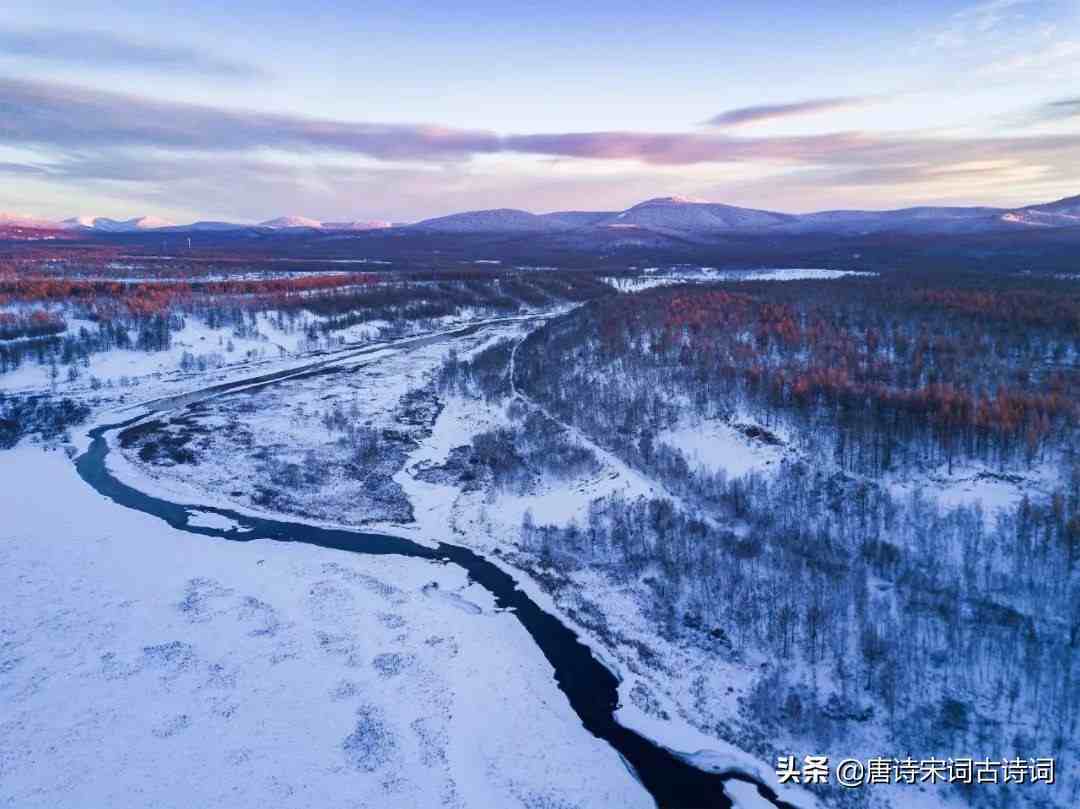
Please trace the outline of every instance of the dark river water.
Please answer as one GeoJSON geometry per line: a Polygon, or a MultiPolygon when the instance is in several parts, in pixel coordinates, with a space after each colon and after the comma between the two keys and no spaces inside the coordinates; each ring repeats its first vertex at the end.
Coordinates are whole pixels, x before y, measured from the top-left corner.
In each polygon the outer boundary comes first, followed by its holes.
{"type": "MultiPolygon", "coordinates": [[[[470,579],[491,593],[499,607],[511,610],[553,667],[558,685],[587,730],[614,747],[661,808],[731,808],[732,804],[723,791],[723,782],[733,779],[754,782],[742,775],[708,773],[686,763],[676,755],[617,723],[613,715],[618,705],[617,677],[603,665],[567,626],[533,602],[516,584],[515,579],[493,563],[463,547],[441,543],[432,548],[392,535],[324,528],[278,520],[252,517],[225,509],[191,504],[181,504],[149,496],[119,481],[108,471],[105,460],[110,448],[105,435],[141,420],[142,415],[123,423],[98,427],[90,432],[91,443],[88,450],[74,461],[79,474],[95,490],[122,506],[158,517],[174,528],[192,534],[242,541],[266,538],[301,543],[360,554],[390,554],[458,565],[466,570],[470,579]],[[188,509],[221,515],[239,525],[241,530],[225,530],[188,525],[188,509]]],[[[757,783],[759,793],[781,809],[795,809],[788,804],[778,800],[770,788],[757,783]]]]}

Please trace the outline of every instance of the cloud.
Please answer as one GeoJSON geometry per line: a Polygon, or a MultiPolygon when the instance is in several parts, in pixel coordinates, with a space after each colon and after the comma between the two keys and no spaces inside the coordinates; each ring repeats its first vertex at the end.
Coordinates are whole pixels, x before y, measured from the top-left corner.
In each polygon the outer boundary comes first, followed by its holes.
{"type": "Polygon", "coordinates": [[[34,28],[28,29],[0,28],[0,53],[22,59],[33,59],[89,67],[122,68],[137,68],[166,73],[195,73],[220,77],[253,78],[266,74],[261,69],[182,45],[135,41],[109,32],[53,28],[34,28]]]}
{"type": "Polygon", "coordinates": [[[975,30],[983,32],[992,30],[1023,13],[1016,10],[1024,6],[1037,2],[1037,0],[986,0],[986,1],[961,10],[954,14],[954,19],[968,21],[975,30]]]}
{"type": "MultiPolygon", "coordinates": [[[[354,215],[356,200],[364,200],[367,214],[409,218],[409,211],[439,212],[476,203],[496,207],[513,194],[577,205],[568,189],[577,187],[599,201],[650,187],[689,187],[709,175],[769,177],[768,183],[798,188],[801,177],[821,195],[831,188],[868,188],[883,198],[891,190],[946,189],[952,194],[987,183],[1025,183],[1029,177],[1056,177],[1060,183],[1080,182],[1080,132],[989,137],[944,136],[933,132],[875,133],[855,131],[793,136],[738,136],[724,132],[653,132],[613,131],[507,134],[442,126],[342,121],[188,104],[46,82],[0,79],[0,144],[19,147],[29,156],[24,162],[0,163],[0,173],[51,183],[85,194],[88,189],[154,202],[166,211],[182,204],[188,210],[229,217],[235,210],[258,211],[284,200],[335,216],[354,215]],[[493,155],[521,155],[517,162],[474,159],[493,155]],[[546,163],[531,156],[559,160],[560,172],[540,168],[546,163]]],[[[1076,115],[1080,99],[1065,98],[1045,106],[1056,115],[1076,115]]],[[[752,193],[768,197],[765,179],[752,193]]]]}
{"type": "Polygon", "coordinates": [[[35,176],[46,177],[50,176],[48,170],[38,166],[13,162],[0,162],[0,174],[14,175],[19,176],[35,176]]]}
{"type": "Polygon", "coordinates": [[[459,129],[445,126],[342,121],[187,104],[46,82],[0,79],[0,143],[49,148],[69,153],[124,151],[124,160],[137,163],[143,150],[230,154],[269,149],[298,154],[338,153],[388,161],[456,162],[480,155],[511,153],[597,160],[627,160],[659,166],[686,166],[704,163],[772,162],[814,164],[886,164],[989,160],[1018,154],[1073,155],[1080,144],[1080,134],[969,138],[927,135],[842,132],[809,135],[748,137],[690,132],[667,133],[612,131],[502,135],[488,130],[459,129]]]}
{"type": "Polygon", "coordinates": [[[733,127],[781,118],[792,117],[864,105],[870,103],[871,99],[859,97],[836,97],[812,99],[790,103],[782,104],[751,106],[728,110],[717,115],[705,122],[706,125],[721,127],[733,127]]]}
{"type": "Polygon", "coordinates": [[[989,76],[1006,75],[1027,72],[1037,73],[1048,79],[1073,75],[1080,65],[1080,39],[1068,39],[1051,42],[1035,42],[1020,51],[999,58],[980,67],[978,72],[989,76]]]}
{"type": "Polygon", "coordinates": [[[1067,122],[1073,119],[1080,118],[1080,97],[1072,97],[1046,102],[1010,116],[1002,118],[1004,125],[1014,127],[1028,127],[1042,124],[1067,122]]]}
{"type": "MultiPolygon", "coordinates": [[[[72,154],[33,166],[34,178],[62,190],[51,204],[55,218],[69,216],[76,209],[99,211],[103,204],[77,201],[106,198],[118,216],[152,211],[180,222],[206,218],[257,221],[288,212],[300,212],[320,219],[377,218],[409,221],[460,210],[516,206],[537,210],[586,209],[617,210],[666,188],[752,206],[799,210],[833,207],[889,207],[930,202],[1023,202],[1075,193],[1067,183],[1069,167],[1080,162],[1080,144],[1051,162],[1019,151],[1010,159],[947,163],[974,150],[961,146],[944,154],[921,155],[930,159],[914,162],[915,155],[899,145],[882,163],[872,150],[842,161],[766,167],[749,175],[729,171],[624,163],[598,174],[564,171],[507,172],[504,167],[481,162],[407,166],[373,162],[353,166],[338,159],[295,162],[232,154],[175,155],[164,153],[133,157],[125,150],[103,154],[72,154]],[[1055,194],[1041,187],[1053,179],[1055,194]]],[[[29,183],[10,182],[8,206],[26,207],[29,183]]]]}
{"type": "Polygon", "coordinates": [[[1080,97],[1061,99],[1046,103],[1037,108],[1034,117],[1036,121],[1057,121],[1080,117],[1080,97]]]}
{"type": "Polygon", "coordinates": [[[950,48],[962,48],[970,45],[973,41],[991,36],[1002,30],[1007,22],[1012,26],[1025,19],[1025,11],[1022,7],[1036,4],[1039,0],[988,0],[962,9],[950,15],[948,24],[934,34],[931,39],[937,47],[950,48]]]}
{"type": "Polygon", "coordinates": [[[952,71],[983,79],[1005,80],[1022,76],[1048,83],[1073,80],[1080,65],[1080,40],[1076,36],[1076,15],[1078,7],[1075,0],[991,0],[954,13],[940,29],[930,35],[931,42],[946,51],[952,71]]]}
{"type": "Polygon", "coordinates": [[[632,160],[658,166],[688,166],[703,163],[767,163],[844,166],[915,165],[953,164],[965,161],[1034,158],[1058,162],[1066,173],[1076,173],[1076,167],[1069,160],[1080,160],[1080,134],[969,138],[843,132],[804,136],[774,137],[734,137],[679,133],[599,132],[508,136],[502,140],[504,149],[526,153],[605,160],[632,160]]]}
{"type": "Polygon", "coordinates": [[[495,133],[454,129],[440,126],[357,123],[154,100],[145,97],[42,81],[0,79],[0,142],[40,144],[69,149],[96,147],[142,147],[222,152],[275,148],[297,151],[328,150],[364,155],[379,159],[445,159],[500,150],[499,140],[495,133]]]}
{"type": "Polygon", "coordinates": [[[830,156],[866,147],[873,138],[861,133],[835,133],[805,136],[744,138],[686,133],[594,132],[505,136],[502,147],[510,151],[556,156],[608,160],[634,160],[648,164],[673,166],[713,162],[738,162],[759,160],[796,161],[828,160],[830,156]]]}
{"type": "MultiPolygon", "coordinates": [[[[116,215],[128,216],[150,211],[174,220],[221,219],[232,221],[260,221],[286,213],[300,213],[325,221],[373,218],[410,222],[455,211],[504,207],[511,198],[534,210],[564,210],[575,206],[600,210],[626,207],[656,193],[656,187],[672,187],[680,180],[649,169],[629,167],[618,172],[596,176],[543,173],[536,175],[508,174],[496,167],[459,163],[436,167],[424,166],[404,167],[386,164],[342,165],[339,161],[313,162],[298,165],[258,159],[244,160],[190,157],[173,159],[153,158],[127,166],[120,161],[65,160],[63,166],[52,166],[54,183],[74,189],[81,198],[107,197],[128,200],[115,208],[116,215]]],[[[61,219],[76,209],[95,210],[101,206],[73,203],[67,194],[54,214],[61,219]]],[[[24,196],[15,196],[0,205],[28,206],[24,196]]]]}
{"type": "Polygon", "coordinates": [[[658,165],[683,165],[763,159],[806,161],[867,147],[874,138],[858,132],[789,137],[746,138],[696,133],[605,132],[501,135],[487,130],[469,130],[436,125],[409,125],[320,119],[155,100],[144,97],[41,81],[0,79],[0,140],[10,143],[41,145],[67,150],[131,148],[218,152],[239,152],[265,148],[298,152],[329,151],[360,155],[380,160],[461,160],[477,155],[510,152],[606,160],[623,159],[658,165]]]}
{"type": "Polygon", "coordinates": [[[1002,182],[1015,179],[1019,176],[1044,174],[1045,170],[1040,166],[1025,166],[1022,162],[1003,160],[993,161],[973,161],[965,163],[932,165],[903,164],[874,167],[865,167],[852,170],[816,174],[807,179],[807,185],[835,187],[853,186],[862,187],[898,187],[916,185],[943,184],[961,182],[968,187],[983,181],[1002,182]]]}
{"type": "Polygon", "coordinates": [[[1075,97],[1047,103],[1042,108],[1048,117],[1057,118],[1067,118],[1080,116],[1080,97],[1075,97]]]}

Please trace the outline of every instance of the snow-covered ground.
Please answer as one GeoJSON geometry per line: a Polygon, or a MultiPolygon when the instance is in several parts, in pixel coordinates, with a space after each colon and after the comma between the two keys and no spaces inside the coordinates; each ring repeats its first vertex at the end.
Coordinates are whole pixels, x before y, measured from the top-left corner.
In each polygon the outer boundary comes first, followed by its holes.
{"type": "Polygon", "coordinates": [[[619,494],[630,499],[640,496],[657,494],[657,487],[622,463],[604,463],[596,473],[570,481],[543,481],[526,495],[506,491],[492,492],[481,489],[467,492],[452,484],[427,481],[417,474],[424,469],[444,463],[454,448],[469,444],[475,434],[510,424],[511,419],[501,403],[487,405],[477,400],[449,397],[431,433],[408,457],[403,468],[395,477],[413,504],[415,522],[407,526],[381,525],[386,528],[404,529],[423,537],[438,537],[450,530],[455,539],[483,549],[504,548],[516,540],[526,511],[531,511],[537,525],[568,525],[571,521],[584,522],[590,502],[600,497],[619,494]]]}
{"type": "Polygon", "coordinates": [[[960,506],[980,506],[989,524],[993,522],[998,512],[1015,507],[1027,496],[1033,500],[1047,498],[1062,482],[1060,476],[1064,466],[1049,461],[1002,472],[985,464],[957,463],[950,472],[947,464],[943,463],[929,469],[888,476],[884,483],[894,496],[908,499],[917,493],[943,508],[954,508],[960,506]]]}
{"type": "MultiPolygon", "coordinates": [[[[61,375],[57,382],[57,391],[67,394],[78,393],[86,389],[92,376],[103,383],[119,383],[123,380],[133,385],[145,377],[179,376],[185,355],[212,368],[243,364],[256,360],[277,359],[342,344],[376,339],[385,322],[372,321],[335,332],[330,340],[310,340],[302,321],[288,331],[282,330],[267,313],[257,313],[255,324],[247,334],[239,337],[232,327],[213,328],[194,316],[186,316],[184,328],[172,333],[168,350],[150,352],[132,349],[117,349],[90,355],[87,367],[79,367],[79,379],[69,381],[66,368],[61,368],[61,375]]],[[[50,388],[50,366],[27,360],[13,371],[0,375],[0,391],[22,391],[50,388]]],[[[77,335],[81,327],[95,333],[98,325],[84,320],[69,320],[67,334],[77,335]]]]}
{"type": "MultiPolygon", "coordinates": [[[[991,524],[999,511],[1015,507],[1024,497],[1045,498],[1060,485],[1058,464],[1042,462],[1031,466],[1002,472],[984,464],[956,463],[951,470],[946,462],[926,469],[908,469],[885,476],[882,483],[892,495],[902,500],[910,499],[916,492],[943,509],[965,506],[980,506],[991,524]]],[[[807,452],[799,450],[788,430],[774,424],[766,437],[752,435],[763,428],[749,420],[735,417],[728,420],[693,419],[658,433],[657,440],[679,451],[691,467],[697,466],[712,472],[724,471],[729,478],[754,473],[769,475],[778,471],[783,463],[808,458],[807,452]]]]}
{"type": "MultiPolygon", "coordinates": [[[[667,496],[663,488],[593,444],[600,466],[596,472],[566,481],[542,480],[527,494],[483,490],[463,491],[456,486],[422,480],[417,472],[446,461],[452,449],[469,443],[474,434],[509,424],[510,419],[502,404],[450,397],[430,434],[410,456],[396,478],[414,505],[415,522],[410,525],[382,524],[381,529],[427,537],[444,537],[448,541],[473,547],[510,568],[534,601],[560,615],[620,677],[618,722],[708,770],[743,773],[771,786],[782,798],[803,809],[819,806],[814,797],[803,790],[778,784],[773,764],[742,749],[714,732],[717,720],[737,722],[740,698],[744,698],[760,670],[761,660],[734,662],[692,646],[672,643],[657,635],[652,617],[646,615],[632,586],[615,584],[603,574],[586,568],[569,574],[571,584],[553,596],[522,570],[551,576],[518,546],[522,521],[527,510],[537,525],[585,525],[590,502],[612,496],[627,498],[667,496]],[[642,648],[650,650],[648,662],[639,654],[642,648]]],[[[729,794],[741,808],[753,809],[756,790],[734,786],[729,794]]]]}
{"type": "Polygon", "coordinates": [[[785,268],[723,271],[708,267],[702,267],[695,270],[680,269],[662,273],[656,268],[650,268],[644,271],[651,274],[643,276],[610,276],[602,279],[621,292],[634,292],[659,287],[696,282],[735,281],[784,281],[807,280],[831,280],[851,276],[873,276],[877,273],[857,271],[814,268],[785,268]]]}
{"type": "MultiPolygon", "coordinates": [[[[533,561],[516,551],[523,514],[530,511],[538,525],[584,523],[591,502],[614,494],[628,499],[665,495],[664,489],[594,445],[601,467],[587,476],[567,481],[543,481],[527,493],[468,491],[423,479],[422,470],[444,463],[454,448],[469,444],[475,434],[511,423],[505,404],[446,396],[430,431],[414,434],[418,442],[394,477],[413,508],[414,521],[404,523],[389,519],[371,521],[371,510],[361,507],[345,482],[331,482],[312,491],[306,512],[329,524],[358,524],[408,536],[422,542],[448,541],[499,554],[533,599],[561,615],[620,676],[621,722],[690,757],[709,750],[710,760],[777,785],[769,764],[708,732],[716,705],[699,712],[692,693],[696,683],[706,675],[724,704],[723,714],[737,713],[737,701],[751,682],[749,667],[728,664],[689,649],[668,648],[655,640],[654,628],[629,589],[614,587],[601,575],[584,572],[575,580],[583,595],[581,601],[554,599],[525,575],[533,561]],[[622,648],[575,619],[576,609],[592,609],[603,600],[616,638],[635,642],[622,648]],[[638,643],[648,643],[662,662],[659,667],[643,666],[635,653],[638,643]]],[[[211,414],[198,418],[209,429],[209,448],[199,451],[200,463],[175,467],[143,464],[132,453],[112,452],[109,468],[139,489],[185,501],[227,506],[256,513],[261,510],[248,500],[252,484],[261,479],[248,450],[232,444],[222,428],[236,408],[247,433],[256,437],[256,446],[272,447],[276,457],[302,457],[310,448],[320,452],[332,440],[317,416],[335,402],[356,403],[359,420],[377,429],[403,428],[394,421],[395,408],[406,393],[426,385],[452,346],[462,360],[501,340],[520,335],[527,325],[511,323],[486,329],[472,336],[406,350],[385,350],[348,364],[351,373],[311,377],[265,388],[253,397],[230,397],[213,403],[211,414]]],[[[188,523],[201,526],[214,515],[193,512],[188,523]]],[[[798,805],[814,805],[804,794],[798,805]]]]}
{"type": "MultiPolygon", "coordinates": [[[[258,312],[240,335],[232,326],[212,327],[195,315],[186,315],[183,328],[171,334],[170,348],[151,352],[132,349],[117,349],[91,354],[85,366],[78,366],[78,377],[70,380],[67,367],[60,366],[55,386],[50,378],[50,367],[29,358],[14,370],[0,374],[0,392],[29,392],[49,390],[62,395],[115,399],[125,399],[129,388],[138,387],[144,392],[148,384],[157,388],[184,381],[197,373],[201,383],[207,371],[241,371],[254,366],[287,362],[314,352],[338,350],[344,347],[452,329],[482,320],[506,318],[463,306],[456,314],[425,320],[397,322],[375,319],[323,334],[317,330],[324,319],[305,311],[292,324],[267,312],[258,312]],[[311,329],[319,333],[317,339],[309,336],[311,329]],[[92,379],[105,387],[91,386],[92,379]]],[[[67,335],[77,335],[82,327],[95,333],[98,324],[69,316],[67,335]]],[[[552,312],[566,311],[565,306],[552,312]]]]}
{"type": "MultiPolygon", "coordinates": [[[[586,525],[590,502],[614,495],[629,499],[666,495],[663,488],[593,444],[600,467],[570,480],[541,480],[524,492],[461,487],[452,481],[437,482],[424,472],[447,462],[454,449],[470,444],[473,435],[512,423],[507,403],[443,395],[442,408],[430,429],[411,433],[415,443],[393,478],[412,506],[413,521],[377,520],[369,526],[422,541],[443,540],[472,547],[513,572],[533,599],[571,625],[621,679],[619,721],[703,766],[746,773],[775,787],[774,763],[752,740],[761,736],[743,718],[742,707],[769,661],[661,636],[637,582],[619,583],[590,567],[565,573],[565,584],[553,591],[539,583],[561,575],[544,567],[519,545],[521,523],[527,510],[537,525],[586,525]]],[[[355,364],[353,373],[306,379],[268,388],[246,407],[240,418],[260,444],[297,457],[331,438],[317,421],[317,414],[336,401],[360,403],[359,419],[378,429],[396,428],[393,411],[403,395],[426,384],[452,344],[462,359],[520,331],[509,325],[470,337],[408,351],[386,350],[355,364]]],[[[770,426],[774,434],[763,439],[749,419],[681,424],[657,437],[685,454],[687,461],[735,476],[753,472],[766,473],[799,454],[782,427],[770,426]]],[[[142,489],[177,493],[186,501],[256,508],[242,497],[227,497],[230,481],[257,481],[258,469],[247,467],[242,453],[229,453],[226,442],[196,467],[152,468],[114,452],[112,469],[142,489]]],[[[887,735],[867,726],[860,736],[837,744],[837,753],[878,755],[889,746],[887,735]]],[[[344,495],[337,506],[328,509],[329,500],[312,500],[312,513],[332,523],[348,523],[372,516],[365,508],[355,514],[345,507],[354,500],[344,495]]],[[[893,807],[946,806],[940,793],[899,790],[893,807]]],[[[953,477],[936,483],[937,495],[963,497],[971,470],[956,469],[953,477]]],[[[731,788],[751,808],[754,796],[737,785],[731,788]]],[[[802,793],[783,797],[806,807],[814,802],[802,793]]],[[[224,400],[210,409],[220,416],[236,405],[224,400]]],[[[981,498],[987,494],[978,487],[966,494],[981,498]]],[[[912,481],[896,481],[890,487],[917,485],[912,481]]],[[[993,479],[995,485],[1015,486],[1012,482],[993,479]]],[[[577,441],[588,440],[571,430],[577,441]]],[[[201,417],[213,428],[212,417],[201,417]]]]}
{"type": "MultiPolygon", "coordinates": [[[[399,514],[408,507],[405,500],[397,501],[391,482],[375,496],[371,495],[370,465],[354,466],[352,475],[336,474],[352,460],[350,447],[341,445],[342,432],[326,427],[324,417],[338,408],[352,424],[407,442],[416,430],[400,423],[399,405],[405,395],[428,385],[452,348],[463,357],[495,342],[518,334],[528,326],[516,321],[491,325],[470,335],[418,345],[390,347],[332,363],[343,372],[292,379],[282,384],[266,386],[248,395],[234,395],[212,403],[208,413],[197,417],[197,431],[190,441],[198,462],[174,467],[167,464],[137,464],[139,478],[162,492],[190,502],[215,503],[215,498],[228,497],[228,505],[318,519],[340,525],[379,524],[384,521],[405,522],[399,514]],[[329,471],[321,480],[291,486],[272,480],[273,472],[291,463],[306,472],[329,471]],[[282,506],[277,508],[266,501],[267,488],[282,494],[282,506]]],[[[119,454],[110,457],[110,466],[122,474],[133,459],[119,454]]],[[[189,428],[169,426],[167,430],[175,436],[189,428]]]]}
{"type": "Polygon", "coordinates": [[[767,473],[777,469],[787,453],[784,443],[774,443],[783,440],[778,437],[767,440],[746,435],[751,431],[750,425],[718,420],[700,420],[663,431],[657,437],[659,441],[680,451],[691,466],[700,466],[712,472],[723,470],[729,477],[737,477],[753,472],[767,473]]]}
{"type": "Polygon", "coordinates": [[[116,506],[82,483],[65,455],[25,446],[0,454],[4,472],[0,499],[0,805],[16,807],[367,806],[426,807],[651,806],[651,800],[610,748],[586,732],[553,681],[550,667],[514,617],[494,609],[489,597],[455,567],[396,557],[363,557],[304,545],[266,541],[239,543],[180,533],[154,518],[116,506]],[[432,594],[448,594],[464,609],[448,609],[449,600],[432,594]]]}
{"type": "MultiPolygon", "coordinates": [[[[426,543],[443,540],[471,547],[511,571],[536,602],[560,615],[621,678],[619,721],[705,768],[739,771],[776,787],[772,761],[742,708],[769,661],[659,634],[640,582],[616,582],[599,570],[587,568],[565,572],[547,569],[519,544],[521,522],[528,511],[537,525],[586,525],[591,503],[600,498],[676,497],[572,428],[569,437],[594,451],[598,467],[565,480],[540,479],[523,491],[469,487],[424,472],[447,462],[455,449],[468,445],[477,433],[513,424],[510,404],[443,393],[432,425],[399,422],[402,398],[430,385],[452,348],[463,360],[505,339],[519,337],[532,326],[522,321],[493,325],[471,335],[413,345],[387,345],[362,356],[332,356],[342,373],[298,377],[248,395],[208,401],[201,414],[184,414],[208,430],[196,437],[198,463],[173,466],[143,463],[134,451],[110,453],[110,469],[142,490],[172,495],[183,501],[258,513],[269,510],[249,496],[266,478],[264,463],[289,461],[310,470],[312,458],[333,459],[340,436],[324,425],[322,417],[336,404],[349,409],[349,421],[400,435],[404,451],[392,479],[411,507],[413,520],[378,514],[359,496],[358,480],[333,479],[294,493],[305,501],[301,519],[341,525],[364,524],[426,543]]],[[[656,436],[658,441],[683,453],[689,463],[734,476],[754,472],[766,474],[801,455],[793,437],[776,424],[765,437],[748,416],[728,420],[686,421],[656,436]]],[[[981,503],[991,520],[996,509],[1047,489],[1054,475],[1051,463],[1006,475],[983,468],[926,469],[883,481],[894,494],[907,497],[919,489],[943,506],[981,503]]],[[[445,612],[490,615],[490,605],[463,582],[440,579],[446,568],[409,578],[415,596],[445,612]]],[[[139,385],[137,400],[198,388],[238,374],[304,367],[311,359],[289,357],[263,360],[139,385]]],[[[838,741],[836,751],[848,755],[888,753],[889,738],[867,723],[856,738],[838,741]]],[[[905,808],[947,806],[941,793],[899,790],[888,805],[905,808]]],[[[313,579],[297,573],[296,594],[256,591],[254,598],[290,609],[313,579]]],[[[149,535],[165,532],[185,541],[237,549],[255,550],[267,544],[236,545],[182,535],[158,525],[149,535]]],[[[192,509],[188,524],[230,529],[217,515],[192,509]]],[[[5,697],[5,656],[36,660],[40,653],[6,655],[10,646],[0,646],[0,697],[5,697]]],[[[742,806],[755,807],[757,793],[732,783],[729,792],[742,806]]],[[[394,564],[395,582],[421,563],[381,559],[370,566],[394,564]]],[[[238,624],[242,607],[221,602],[223,623],[238,624]]],[[[287,560],[328,553],[272,546],[287,560]]],[[[225,581],[232,568],[214,562],[212,573],[189,576],[225,581]]],[[[781,793],[798,806],[815,805],[805,793],[781,793]]],[[[150,668],[133,652],[121,659],[141,672],[150,668]]],[[[0,784],[4,783],[9,753],[0,746],[0,784]]],[[[175,631],[169,637],[194,647],[197,637],[175,631]]],[[[404,652],[378,650],[372,655],[403,654],[425,661],[411,646],[404,652]]],[[[296,641],[310,657],[325,644],[296,641]]],[[[174,584],[173,604],[185,601],[182,582],[174,584]]],[[[247,594],[238,577],[221,586],[247,594]]],[[[373,704],[389,704],[393,698],[379,691],[373,704]]],[[[799,739],[771,739],[773,743],[789,743],[797,751],[799,739]]],[[[205,687],[193,685],[185,694],[201,694],[205,687]]],[[[887,790],[875,789],[874,799],[886,798],[887,790]]],[[[191,728],[198,715],[186,711],[191,728]]],[[[95,629],[93,638],[113,636],[95,629]]],[[[520,400],[513,406],[538,408],[520,400]]],[[[6,628],[1,643],[13,637],[6,628]]],[[[40,654],[61,654],[51,647],[40,654]]],[[[399,805],[410,805],[412,792],[399,805]]]]}

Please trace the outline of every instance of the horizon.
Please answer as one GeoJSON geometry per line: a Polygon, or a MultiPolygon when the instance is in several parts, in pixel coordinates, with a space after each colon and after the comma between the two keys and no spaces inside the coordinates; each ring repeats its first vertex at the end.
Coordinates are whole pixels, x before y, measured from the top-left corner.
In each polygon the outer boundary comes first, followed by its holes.
{"type": "MultiPolygon", "coordinates": [[[[420,220],[396,221],[381,217],[342,219],[321,219],[298,212],[287,212],[259,220],[220,220],[203,217],[187,221],[167,221],[162,227],[179,227],[203,223],[233,224],[245,227],[271,226],[268,223],[283,219],[300,219],[311,220],[324,228],[328,223],[343,224],[361,222],[383,222],[385,227],[413,226],[429,219],[438,219],[456,215],[489,211],[515,211],[537,216],[547,216],[576,211],[591,213],[617,213],[652,202],[678,199],[679,195],[660,195],[641,200],[625,208],[587,208],[552,210],[535,210],[505,205],[493,208],[450,211],[420,220]]],[[[1015,206],[1008,206],[989,204],[915,205],[892,208],[836,208],[796,212],[777,209],[761,209],[769,212],[797,216],[848,211],[879,213],[924,208],[983,208],[1003,212],[1052,204],[1080,197],[1080,192],[1049,200],[1040,200],[1015,206]]],[[[0,222],[20,219],[37,220],[51,225],[78,224],[77,220],[105,219],[118,223],[131,222],[143,219],[166,219],[153,213],[133,213],[117,216],[79,214],[53,219],[33,216],[20,211],[0,210],[0,222]]],[[[686,204],[719,205],[742,208],[751,206],[731,206],[725,202],[701,199],[685,199],[686,204]]]]}
{"type": "Polygon", "coordinates": [[[964,205],[1012,208],[1071,196],[1080,184],[1080,98],[1062,86],[1080,71],[1080,0],[914,3],[883,10],[843,1],[810,10],[787,2],[725,10],[689,2],[629,11],[605,1],[587,9],[560,2],[540,9],[507,8],[474,0],[447,14],[375,2],[358,11],[319,1],[300,12],[286,3],[242,3],[226,12],[200,0],[175,16],[125,0],[103,12],[66,0],[16,1],[0,30],[0,100],[8,119],[0,129],[0,208],[51,221],[84,214],[122,220],[143,214],[182,223],[198,220],[260,222],[294,210],[319,221],[383,220],[413,222],[467,210],[622,210],[658,192],[720,200],[727,205],[790,212],[964,205]]]}

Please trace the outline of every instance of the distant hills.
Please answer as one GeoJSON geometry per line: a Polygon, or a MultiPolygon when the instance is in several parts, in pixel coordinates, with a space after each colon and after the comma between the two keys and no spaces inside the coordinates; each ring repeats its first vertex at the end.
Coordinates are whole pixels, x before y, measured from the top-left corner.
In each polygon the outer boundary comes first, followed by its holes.
{"type": "Polygon", "coordinates": [[[409,224],[397,224],[381,220],[325,222],[301,216],[282,216],[252,225],[220,221],[200,221],[183,225],[150,216],[119,220],[103,217],[80,216],[57,222],[0,213],[0,228],[116,234],[154,231],[173,232],[357,232],[386,230],[449,235],[471,234],[508,237],[549,236],[564,237],[576,243],[606,245],[654,236],[702,244],[725,235],[787,235],[810,234],[849,236],[892,233],[905,234],[969,234],[1080,228],[1080,195],[1052,202],[1016,208],[975,207],[915,207],[891,210],[835,210],[794,214],[740,207],[683,197],[660,197],[647,200],[621,211],[567,211],[539,214],[508,208],[462,212],[409,224]]]}
{"type": "Polygon", "coordinates": [[[157,217],[147,216],[139,217],[126,220],[117,220],[105,217],[94,217],[80,216],[70,218],[56,224],[60,226],[72,229],[89,229],[106,232],[114,233],[161,229],[175,226],[172,222],[157,217]]]}
{"type": "Polygon", "coordinates": [[[409,226],[413,229],[443,233],[515,233],[548,232],[573,229],[576,225],[560,220],[559,214],[537,215],[523,210],[511,209],[494,209],[492,210],[470,211],[422,221],[409,226]]]}
{"type": "Polygon", "coordinates": [[[1012,223],[1042,227],[1067,227],[1080,225],[1080,195],[1045,204],[1031,206],[1002,214],[1002,220],[1012,223]]]}
{"type": "Polygon", "coordinates": [[[380,220],[332,222],[324,222],[300,216],[282,216],[253,225],[223,221],[199,221],[182,225],[152,216],[145,216],[122,220],[111,219],[107,217],[79,216],[54,222],[11,214],[0,213],[0,225],[91,231],[106,233],[133,233],[147,231],[230,231],[256,229],[265,230],[325,230],[358,231],[392,227],[392,223],[380,220]]]}
{"type": "Polygon", "coordinates": [[[800,214],[791,214],[733,206],[680,197],[663,197],[647,200],[620,212],[560,212],[538,215],[519,210],[503,209],[467,212],[423,221],[410,227],[433,232],[452,233],[516,233],[566,231],[646,231],[664,235],[697,238],[729,234],[789,234],[806,233],[857,235],[886,232],[950,233],[1002,230],[1013,228],[1051,227],[1056,228],[1080,226],[1080,195],[1050,203],[1013,209],[986,207],[917,207],[883,211],[839,210],[800,214]]]}
{"type": "Polygon", "coordinates": [[[364,220],[352,221],[324,222],[300,216],[284,216],[259,223],[256,227],[278,230],[304,229],[317,230],[360,231],[388,228],[392,226],[392,222],[381,220],[364,220]]]}

